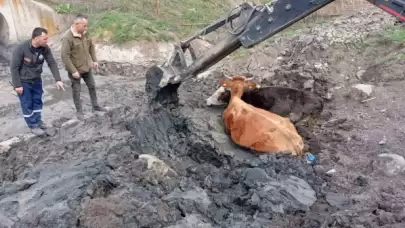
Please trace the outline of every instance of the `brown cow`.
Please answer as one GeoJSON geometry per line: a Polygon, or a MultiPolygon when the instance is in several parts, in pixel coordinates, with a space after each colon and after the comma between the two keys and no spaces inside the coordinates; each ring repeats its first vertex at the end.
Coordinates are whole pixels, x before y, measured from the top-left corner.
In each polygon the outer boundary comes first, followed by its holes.
{"type": "Polygon", "coordinates": [[[294,126],[289,119],[268,111],[253,106],[244,102],[241,98],[245,89],[252,89],[256,88],[256,83],[249,81],[253,78],[248,79],[243,76],[227,77],[229,80],[222,81],[222,87],[231,89],[231,98],[229,103],[223,114],[223,120],[227,134],[230,134],[233,141],[239,145],[260,152],[267,153],[288,152],[294,155],[299,156],[303,154],[304,143],[301,137],[297,132],[294,126]]]}

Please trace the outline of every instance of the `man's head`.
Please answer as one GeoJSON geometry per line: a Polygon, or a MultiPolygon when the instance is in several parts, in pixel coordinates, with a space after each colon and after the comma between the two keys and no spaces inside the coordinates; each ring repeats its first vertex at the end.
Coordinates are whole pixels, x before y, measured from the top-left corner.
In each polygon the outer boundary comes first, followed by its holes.
{"type": "Polygon", "coordinates": [[[48,40],[48,32],[45,28],[39,27],[35,27],[32,33],[32,44],[37,47],[43,47],[47,46],[48,40]]]}
{"type": "Polygon", "coordinates": [[[86,16],[82,14],[77,14],[74,20],[73,25],[74,28],[76,32],[80,34],[84,34],[87,30],[87,27],[88,21],[86,16]]]}

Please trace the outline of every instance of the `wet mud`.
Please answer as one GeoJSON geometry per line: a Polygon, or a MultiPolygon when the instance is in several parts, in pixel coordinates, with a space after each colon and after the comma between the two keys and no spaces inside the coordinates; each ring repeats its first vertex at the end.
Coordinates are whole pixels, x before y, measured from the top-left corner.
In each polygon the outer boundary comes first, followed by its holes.
{"type": "Polygon", "coordinates": [[[115,109],[102,116],[96,116],[73,126],[58,129],[58,134],[52,138],[32,140],[21,144],[1,155],[0,177],[3,185],[0,189],[0,224],[7,227],[265,227],[271,225],[283,227],[293,227],[297,225],[319,223],[318,219],[310,217],[311,207],[319,202],[324,196],[321,190],[325,180],[315,174],[313,167],[304,160],[288,156],[258,155],[235,146],[224,133],[219,112],[188,105],[177,92],[178,88],[187,91],[188,84],[177,85],[158,92],[152,88],[162,73],[159,68],[153,67],[147,73],[144,96],[131,106],[115,109]]]}

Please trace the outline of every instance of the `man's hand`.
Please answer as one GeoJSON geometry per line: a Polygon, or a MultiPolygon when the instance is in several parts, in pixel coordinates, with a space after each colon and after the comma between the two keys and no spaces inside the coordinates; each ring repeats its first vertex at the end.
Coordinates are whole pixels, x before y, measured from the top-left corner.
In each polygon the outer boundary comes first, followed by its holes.
{"type": "Polygon", "coordinates": [[[80,78],[80,74],[77,72],[76,72],[72,74],[72,77],[76,78],[80,78]]]}
{"type": "Polygon", "coordinates": [[[56,84],[58,90],[61,89],[64,91],[65,91],[65,89],[62,81],[57,81],[56,84]]]}
{"type": "Polygon", "coordinates": [[[20,96],[23,92],[23,87],[16,87],[15,90],[17,93],[18,94],[20,94],[20,96]]]}
{"type": "Polygon", "coordinates": [[[98,69],[99,67],[99,66],[98,62],[93,62],[93,69],[98,69]]]}

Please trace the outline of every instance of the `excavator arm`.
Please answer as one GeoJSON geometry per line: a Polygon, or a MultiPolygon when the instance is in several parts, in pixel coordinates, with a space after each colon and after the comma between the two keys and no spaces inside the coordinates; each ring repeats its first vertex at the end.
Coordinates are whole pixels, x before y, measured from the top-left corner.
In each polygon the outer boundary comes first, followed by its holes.
{"type": "MultiPolygon", "coordinates": [[[[231,10],[227,16],[216,21],[201,30],[191,37],[174,45],[174,51],[168,60],[163,64],[159,66],[164,73],[157,86],[161,89],[169,84],[178,84],[203,72],[227,56],[241,47],[247,48],[251,48],[262,42],[309,15],[336,0],[274,0],[265,4],[255,5],[254,3],[246,2],[231,10]],[[204,36],[226,25],[232,24],[236,20],[240,26],[231,30],[227,27],[229,34],[223,39],[201,56],[197,57],[194,50],[191,45],[192,41],[202,36],[204,36]],[[193,63],[188,65],[185,54],[188,49],[193,63]]],[[[403,14],[405,7],[405,0],[366,0],[370,3],[378,7],[405,22],[405,16],[403,14]]]]}

